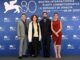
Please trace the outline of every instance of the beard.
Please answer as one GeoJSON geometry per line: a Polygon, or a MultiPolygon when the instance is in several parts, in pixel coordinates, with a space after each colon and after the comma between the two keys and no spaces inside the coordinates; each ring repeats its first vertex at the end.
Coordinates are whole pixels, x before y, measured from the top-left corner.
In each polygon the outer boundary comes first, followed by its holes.
{"type": "Polygon", "coordinates": [[[43,17],[43,19],[48,19],[48,17],[43,17]]]}

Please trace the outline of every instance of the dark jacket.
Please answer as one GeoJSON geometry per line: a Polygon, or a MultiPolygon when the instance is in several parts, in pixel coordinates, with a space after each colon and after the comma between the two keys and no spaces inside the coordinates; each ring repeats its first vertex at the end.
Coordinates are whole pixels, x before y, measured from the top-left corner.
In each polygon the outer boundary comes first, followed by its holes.
{"type": "Polygon", "coordinates": [[[52,32],[51,31],[51,20],[50,19],[46,19],[46,23],[43,19],[40,21],[41,32],[42,36],[42,38],[45,37],[49,37],[50,38],[52,32]]]}

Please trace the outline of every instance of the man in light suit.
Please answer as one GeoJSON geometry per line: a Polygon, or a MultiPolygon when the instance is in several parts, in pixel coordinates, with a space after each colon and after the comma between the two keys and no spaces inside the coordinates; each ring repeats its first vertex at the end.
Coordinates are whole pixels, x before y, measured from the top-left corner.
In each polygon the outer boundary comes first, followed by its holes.
{"type": "Polygon", "coordinates": [[[26,52],[27,46],[27,42],[28,30],[28,22],[26,20],[26,14],[23,13],[21,17],[21,19],[22,20],[18,21],[17,27],[17,31],[18,39],[20,40],[19,49],[19,59],[24,58],[22,57],[26,57],[26,52]]]}

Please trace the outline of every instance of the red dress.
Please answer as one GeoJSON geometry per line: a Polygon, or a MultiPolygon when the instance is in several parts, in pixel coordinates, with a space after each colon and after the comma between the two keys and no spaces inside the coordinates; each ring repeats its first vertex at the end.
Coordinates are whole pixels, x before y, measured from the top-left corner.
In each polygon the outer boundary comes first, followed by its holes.
{"type": "MultiPolygon", "coordinates": [[[[61,31],[57,34],[60,36],[57,37],[52,31],[52,36],[53,42],[56,42],[56,45],[61,45],[62,36],[62,32],[61,31]]],[[[57,32],[60,28],[60,20],[55,21],[54,20],[52,21],[53,29],[57,32]]]]}

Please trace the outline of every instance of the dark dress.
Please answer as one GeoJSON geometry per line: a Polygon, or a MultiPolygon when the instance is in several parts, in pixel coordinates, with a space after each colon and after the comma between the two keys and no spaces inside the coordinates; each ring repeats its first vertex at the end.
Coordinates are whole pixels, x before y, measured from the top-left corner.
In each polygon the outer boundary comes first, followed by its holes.
{"type": "MultiPolygon", "coordinates": [[[[57,37],[53,32],[52,35],[53,42],[56,42],[56,45],[61,45],[62,36],[62,32],[61,31],[58,33],[59,37],[57,37]]],[[[57,32],[60,28],[60,20],[54,21],[53,19],[52,23],[53,25],[53,29],[57,32]]]]}

